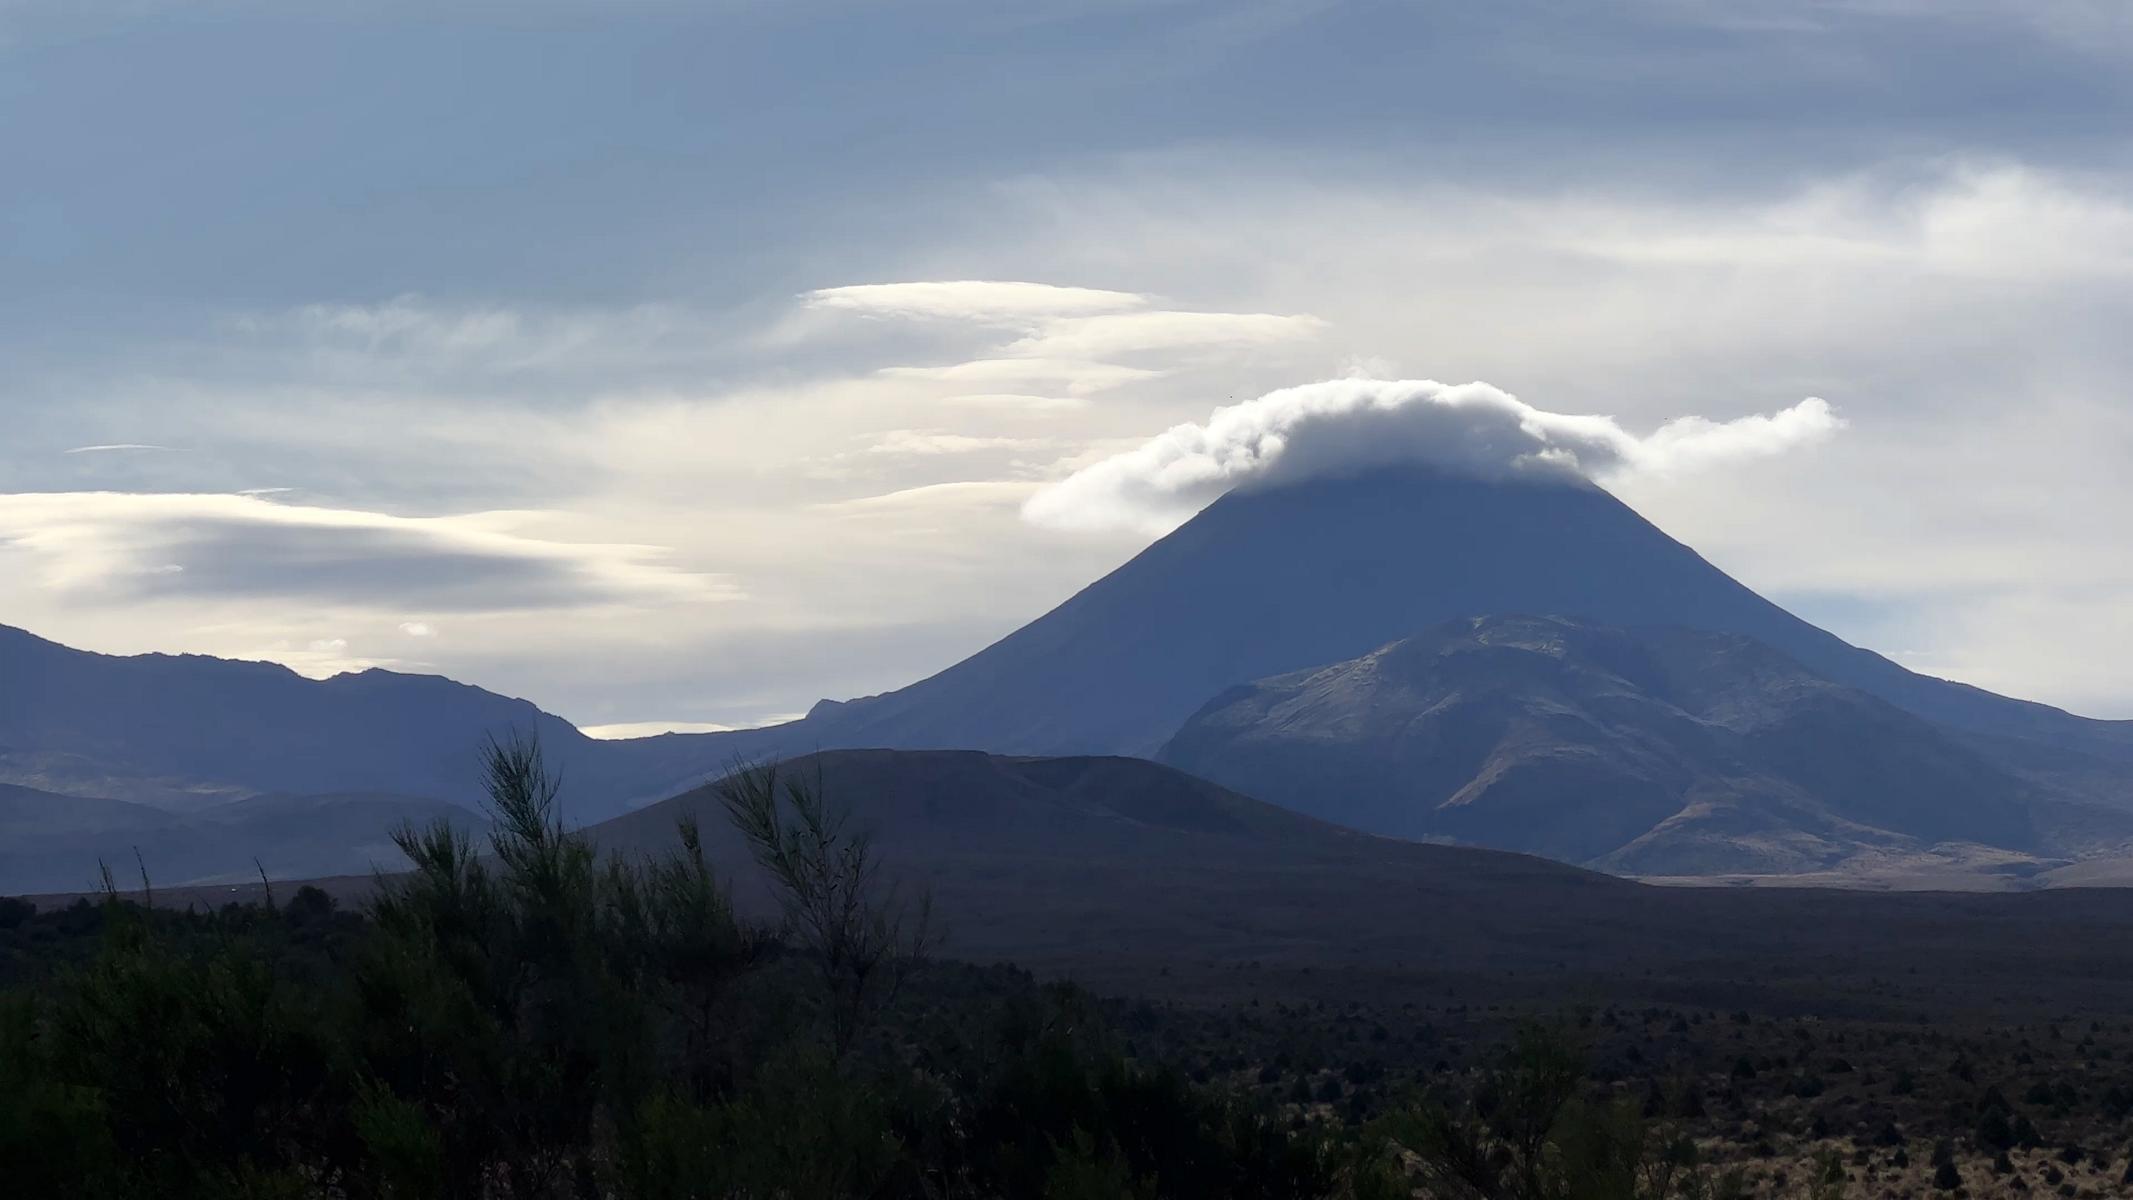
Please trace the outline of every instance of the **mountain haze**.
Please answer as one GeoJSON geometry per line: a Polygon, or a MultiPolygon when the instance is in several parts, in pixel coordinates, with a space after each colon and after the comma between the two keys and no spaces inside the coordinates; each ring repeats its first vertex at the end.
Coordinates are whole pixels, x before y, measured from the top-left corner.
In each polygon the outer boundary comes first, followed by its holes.
{"type": "Polygon", "coordinates": [[[256,796],[188,814],[146,805],[0,785],[0,893],[87,891],[98,886],[101,868],[108,867],[120,888],[139,888],[143,872],[156,889],[222,882],[369,874],[374,869],[400,870],[407,864],[390,837],[402,825],[427,826],[441,819],[469,832],[487,823],[475,813],[442,801],[400,796],[365,794],[256,796]]]}

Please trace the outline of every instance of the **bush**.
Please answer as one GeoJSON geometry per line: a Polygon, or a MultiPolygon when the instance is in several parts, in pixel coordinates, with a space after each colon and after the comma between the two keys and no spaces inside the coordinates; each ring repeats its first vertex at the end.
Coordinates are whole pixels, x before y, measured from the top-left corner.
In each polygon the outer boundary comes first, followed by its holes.
{"type": "Polygon", "coordinates": [[[1667,1200],[1740,1195],[1745,1183],[1736,1175],[1715,1176],[1698,1168],[1693,1142],[1668,1128],[1648,1123],[1634,1102],[1589,1094],[1583,1057],[1560,1031],[1529,1025],[1522,1028],[1504,1062],[1486,1078],[1467,1107],[1458,1110],[1438,1101],[1420,1100],[1382,1120],[1373,1128],[1388,1162],[1412,1155],[1425,1185],[1435,1194],[1523,1200],[1554,1200],[1561,1197],[1620,1197],[1624,1200],[1667,1200]]]}
{"type": "Polygon", "coordinates": [[[51,1063],[49,1041],[38,1034],[38,1013],[27,997],[0,996],[0,1163],[7,1164],[9,1189],[22,1196],[57,1196],[71,1194],[111,1194],[119,1182],[113,1177],[116,1154],[100,1095],[93,1090],[64,1082],[51,1063]]]}
{"type": "Polygon", "coordinates": [[[15,1195],[295,1198],[799,1197],[1190,1196],[1260,1200],[1372,1196],[1391,1175],[1323,1130],[1291,1126],[1238,1094],[1200,1085],[1121,1049],[1086,995],[1009,973],[996,1000],[909,996],[931,937],[923,898],[907,904],[879,879],[865,839],[849,837],[816,790],[766,772],[737,775],[728,804],[787,902],[780,931],[744,924],[706,863],[699,831],[684,822],[672,854],[647,862],[605,861],[556,819],[554,783],[535,744],[512,740],[489,746],[483,758],[495,824],[486,853],[445,825],[398,835],[413,869],[379,884],[365,913],[341,913],[324,893],[302,888],[285,904],[195,914],[145,910],[117,899],[58,916],[100,940],[93,958],[0,998],[0,1168],[15,1195]]]}
{"type": "Polygon", "coordinates": [[[2003,1108],[1995,1106],[1986,1109],[1977,1126],[1975,1137],[1979,1145],[1988,1149],[2004,1150],[2016,1144],[2013,1128],[2003,1108]]]}

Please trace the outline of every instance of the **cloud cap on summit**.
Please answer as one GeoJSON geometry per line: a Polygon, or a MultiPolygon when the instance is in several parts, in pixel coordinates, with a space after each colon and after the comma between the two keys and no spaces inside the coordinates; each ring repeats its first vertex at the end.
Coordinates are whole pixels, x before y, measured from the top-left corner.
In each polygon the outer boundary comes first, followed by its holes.
{"type": "Polygon", "coordinates": [[[1032,523],[1062,529],[1130,528],[1154,534],[1166,533],[1230,489],[1276,485],[1412,462],[1482,479],[1612,477],[1624,473],[1690,470],[1779,453],[1824,439],[1845,426],[1830,404],[1814,396],[1773,414],[1717,422],[1698,416],[1676,418],[1641,438],[1608,417],[1543,411],[1484,381],[1450,385],[1431,380],[1340,379],[1282,389],[1214,412],[1204,424],[1181,424],[1132,449],[1090,465],[1030,497],[1022,512],[1032,523]]]}

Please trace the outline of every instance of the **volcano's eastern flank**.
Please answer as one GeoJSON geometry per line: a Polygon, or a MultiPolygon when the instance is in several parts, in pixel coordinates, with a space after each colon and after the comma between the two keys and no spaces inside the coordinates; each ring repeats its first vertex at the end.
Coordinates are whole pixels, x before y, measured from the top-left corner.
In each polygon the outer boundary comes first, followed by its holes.
{"type": "Polygon", "coordinates": [[[1829,682],[1752,638],[1674,628],[1624,630],[1556,617],[1487,617],[1453,622],[1350,660],[1230,689],[1196,714],[1161,754],[1169,764],[1349,828],[1410,838],[1443,837],[1642,875],[1781,874],[1834,869],[1861,856],[1886,858],[1945,843],[1989,846],[2015,853],[2062,849],[2033,820],[2034,787],[1970,749],[1944,729],[1853,688],[1829,682]]]}

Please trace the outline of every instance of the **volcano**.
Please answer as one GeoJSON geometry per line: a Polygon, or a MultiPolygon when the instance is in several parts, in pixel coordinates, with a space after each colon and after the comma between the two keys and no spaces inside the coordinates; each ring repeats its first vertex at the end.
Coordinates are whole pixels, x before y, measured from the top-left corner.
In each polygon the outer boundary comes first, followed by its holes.
{"type": "Polygon", "coordinates": [[[2133,766],[2133,722],[2102,722],[1915,673],[1801,620],[1736,581],[1596,485],[1574,479],[1491,481],[1405,467],[1230,493],[1122,566],[1045,615],[963,662],[894,693],[818,706],[803,725],[816,745],[978,749],[1017,754],[1153,754],[1209,699],[1235,685],[1347,660],[1448,621],[1492,614],[1554,614],[1622,627],[1672,627],[1744,635],[1785,654],[1813,673],[1990,744],[1998,752],[2046,772],[2062,761],[2133,766]]]}

